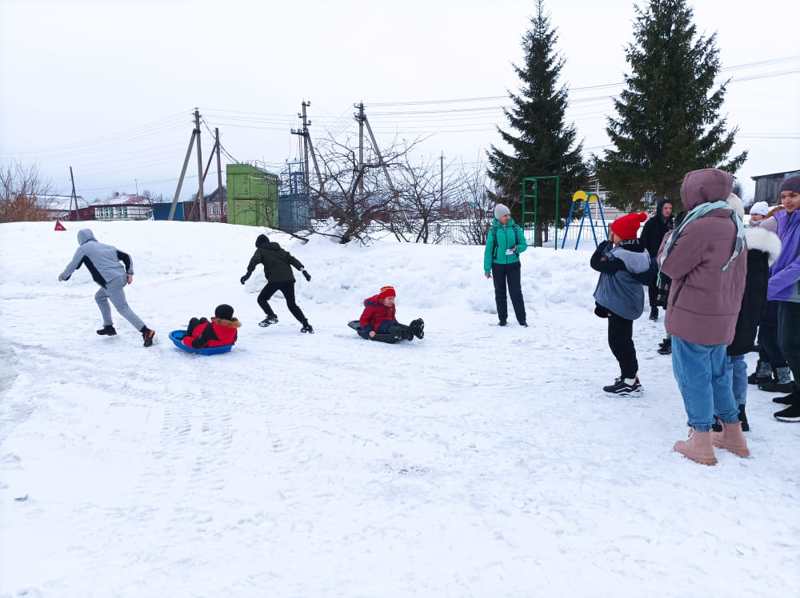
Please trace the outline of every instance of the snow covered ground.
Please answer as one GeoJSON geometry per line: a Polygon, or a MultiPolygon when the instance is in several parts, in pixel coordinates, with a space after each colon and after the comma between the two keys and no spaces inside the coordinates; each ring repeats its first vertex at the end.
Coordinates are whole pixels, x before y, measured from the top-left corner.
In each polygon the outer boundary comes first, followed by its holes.
{"type": "Polygon", "coordinates": [[[524,255],[524,287],[531,328],[496,328],[491,283],[481,276],[481,248],[408,246],[391,243],[341,247],[319,237],[307,245],[274,234],[306,264],[314,280],[298,282],[299,301],[318,333],[302,336],[279,298],[274,304],[282,322],[267,330],[255,326],[262,316],[254,300],[264,276],[257,272],[243,288],[238,282],[253,248],[256,229],[215,224],[149,223],[91,223],[98,237],[132,253],[137,276],[128,291],[129,303],[161,336],[149,351],[126,321],[117,321],[117,338],[96,337],[95,285],[83,268],[66,284],[55,279],[76,248],[74,223],[66,233],[53,232],[51,223],[1,225],[0,238],[0,597],[75,597],[548,596],[789,596],[800,587],[800,427],[773,421],[770,397],[755,390],[750,397],[752,459],[742,460],[721,451],[717,468],[694,465],[670,451],[674,441],[686,434],[685,417],[667,359],[654,353],[662,326],[640,319],[635,332],[646,395],[638,399],[611,399],[598,392],[617,372],[605,343],[605,323],[592,315],[594,281],[586,252],[531,250],[524,255]],[[425,340],[395,347],[362,341],[344,325],[359,314],[362,299],[389,283],[397,287],[400,319],[426,318],[425,340]],[[236,349],[222,357],[189,356],[174,349],[165,334],[222,302],[231,303],[244,323],[236,349]]]}

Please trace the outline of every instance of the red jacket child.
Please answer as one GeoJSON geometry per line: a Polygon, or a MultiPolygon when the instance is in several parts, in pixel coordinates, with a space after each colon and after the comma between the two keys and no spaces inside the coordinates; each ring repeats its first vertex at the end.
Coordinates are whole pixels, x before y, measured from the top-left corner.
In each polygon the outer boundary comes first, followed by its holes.
{"type": "Polygon", "coordinates": [[[200,319],[194,318],[190,320],[186,335],[182,340],[183,344],[189,347],[197,348],[226,346],[235,344],[238,336],[237,330],[241,325],[237,318],[233,317],[233,307],[224,304],[217,307],[215,311],[215,316],[210,322],[205,318],[200,319]]]}
{"type": "Polygon", "coordinates": [[[394,299],[396,295],[395,289],[389,285],[381,288],[380,293],[365,300],[364,303],[365,308],[359,320],[360,330],[379,332],[381,325],[385,322],[396,322],[394,299]]]}

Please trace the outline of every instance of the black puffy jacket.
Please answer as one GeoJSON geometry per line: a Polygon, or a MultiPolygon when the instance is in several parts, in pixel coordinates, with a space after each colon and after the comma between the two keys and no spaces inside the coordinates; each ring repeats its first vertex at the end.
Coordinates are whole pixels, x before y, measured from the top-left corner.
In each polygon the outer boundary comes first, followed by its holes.
{"type": "Polygon", "coordinates": [[[663,204],[672,202],[662,199],[657,202],[655,215],[645,222],[640,238],[641,243],[649,254],[653,257],[657,255],[664,237],[673,227],[673,218],[664,219],[662,214],[663,204]]]}
{"type": "Polygon", "coordinates": [[[780,241],[776,235],[768,230],[755,227],[751,227],[746,230],[746,240],[748,249],[747,258],[747,272],[745,290],[740,311],[736,325],[734,339],[727,349],[728,355],[743,355],[753,350],[760,318],[767,299],[767,287],[770,275],[769,270],[770,266],[777,258],[780,252],[780,241]]]}
{"type": "Polygon", "coordinates": [[[278,243],[270,242],[265,235],[259,235],[256,241],[256,250],[247,267],[247,272],[249,276],[259,264],[263,265],[265,275],[268,281],[273,283],[296,282],[291,267],[301,270],[305,269],[303,264],[288,252],[280,247],[278,243]]]}

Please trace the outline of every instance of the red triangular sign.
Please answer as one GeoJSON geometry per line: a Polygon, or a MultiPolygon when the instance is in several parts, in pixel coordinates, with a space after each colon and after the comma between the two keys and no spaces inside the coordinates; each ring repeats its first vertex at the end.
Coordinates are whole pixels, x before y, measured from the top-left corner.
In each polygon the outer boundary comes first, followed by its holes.
{"type": "Polygon", "coordinates": [[[60,221],[61,220],[57,220],[54,229],[56,231],[65,231],[67,230],[64,226],[60,221]]]}

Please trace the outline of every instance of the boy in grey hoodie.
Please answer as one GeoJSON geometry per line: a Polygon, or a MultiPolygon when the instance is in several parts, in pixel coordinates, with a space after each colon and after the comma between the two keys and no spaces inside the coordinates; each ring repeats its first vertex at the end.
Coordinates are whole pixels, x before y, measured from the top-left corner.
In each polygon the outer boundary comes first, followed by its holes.
{"type": "Polygon", "coordinates": [[[75,271],[83,265],[87,267],[94,281],[101,287],[94,297],[103,318],[103,328],[97,331],[98,335],[113,336],[117,334],[113,325],[109,301],[113,304],[117,311],[131,323],[142,335],[145,347],[152,346],[155,332],[147,327],[128,305],[124,291],[125,286],[132,283],[133,269],[131,257],[126,253],[118,250],[113,246],[99,243],[90,229],[81,229],[77,235],[79,246],[70,262],[59,276],[59,281],[67,281],[75,271]]]}

